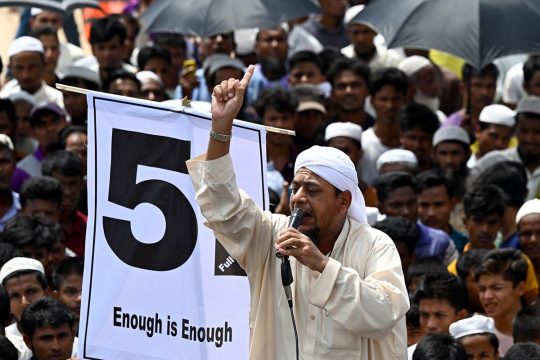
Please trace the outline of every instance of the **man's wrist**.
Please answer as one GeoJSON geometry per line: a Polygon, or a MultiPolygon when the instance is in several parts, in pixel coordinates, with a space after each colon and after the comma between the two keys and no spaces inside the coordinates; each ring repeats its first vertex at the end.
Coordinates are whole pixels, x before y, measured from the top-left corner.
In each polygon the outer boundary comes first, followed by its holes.
{"type": "Polygon", "coordinates": [[[211,129],[209,134],[212,139],[222,142],[228,142],[231,140],[232,136],[231,132],[225,133],[217,132],[212,129],[211,129]]]}

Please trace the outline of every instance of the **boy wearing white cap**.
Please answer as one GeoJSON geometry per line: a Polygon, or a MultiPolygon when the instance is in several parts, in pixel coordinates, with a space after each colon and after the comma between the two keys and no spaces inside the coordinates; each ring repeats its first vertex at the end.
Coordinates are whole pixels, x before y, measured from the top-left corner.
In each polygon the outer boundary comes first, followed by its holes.
{"type": "Polygon", "coordinates": [[[481,112],[479,117],[479,121],[475,132],[476,142],[471,145],[472,154],[467,163],[468,168],[473,168],[477,160],[489,152],[495,150],[503,150],[508,148],[514,132],[515,120],[515,112],[506,106],[498,104],[494,104],[485,107],[481,112]]]}
{"type": "Polygon", "coordinates": [[[450,325],[449,331],[451,335],[462,343],[467,353],[467,358],[473,360],[487,359],[488,360],[498,360],[499,358],[498,350],[499,342],[495,332],[494,322],[493,319],[482,315],[474,315],[472,317],[460,320],[450,325]]]}
{"type": "Polygon", "coordinates": [[[24,257],[17,257],[7,261],[0,270],[0,283],[4,286],[10,297],[10,305],[11,313],[16,322],[9,326],[5,330],[6,336],[14,345],[18,350],[20,354],[19,359],[30,359],[31,353],[23,339],[22,330],[20,326],[20,321],[23,310],[33,302],[42,298],[48,295],[48,286],[43,265],[37,260],[24,257]]]}
{"type": "Polygon", "coordinates": [[[516,216],[516,223],[520,238],[520,246],[522,250],[531,260],[535,269],[537,279],[540,274],[540,199],[532,199],[523,204],[516,216]]]}
{"type": "Polygon", "coordinates": [[[0,92],[0,97],[4,98],[8,97],[12,94],[23,90],[31,94],[37,102],[54,102],[63,108],[63,98],[61,92],[47,85],[43,79],[45,72],[44,47],[41,41],[32,37],[24,36],[14,40],[8,50],[9,62],[9,66],[14,78],[5,85],[0,92]]]}

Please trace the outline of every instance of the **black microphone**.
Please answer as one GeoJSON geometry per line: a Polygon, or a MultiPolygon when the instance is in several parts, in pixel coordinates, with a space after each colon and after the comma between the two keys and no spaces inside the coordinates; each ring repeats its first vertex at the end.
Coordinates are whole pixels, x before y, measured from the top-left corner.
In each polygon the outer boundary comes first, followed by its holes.
{"type": "MultiPolygon", "coordinates": [[[[304,217],[304,211],[300,208],[294,208],[294,209],[289,219],[289,222],[288,227],[291,227],[295,229],[298,229],[302,222],[304,217]]],[[[276,251],[276,255],[278,258],[282,258],[284,256],[278,251],[276,251]]]]}
{"type": "MultiPolygon", "coordinates": [[[[288,303],[291,310],[293,306],[292,298],[292,294],[290,289],[290,285],[293,281],[293,278],[289,260],[289,256],[284,256],[278,252],[275,255],[282,259],[281,270],[281,274],[282,282],[288,303]]],[[[294,208],[293,212],[289,220],[289,227],[297,229],[303,221],[304,215],[304,211],[300,208],[294,208]]]]}

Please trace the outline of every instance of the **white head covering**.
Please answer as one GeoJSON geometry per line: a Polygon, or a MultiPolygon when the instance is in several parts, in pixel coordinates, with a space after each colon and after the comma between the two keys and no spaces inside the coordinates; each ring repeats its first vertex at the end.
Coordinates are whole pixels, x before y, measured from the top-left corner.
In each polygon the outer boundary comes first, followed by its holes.
{"type": "Polygon", "coordinates": [[[8,50],[8,56],[11,57],[16,55],[22,52],[35,52],[44,53],[44,48],[42,42],[36,38],[28,36],[22,36],[12,41],[12,42],[8,50]]]}
{"type": "Polygon", "coordinates": [[[362,127],[357,124],[349,122],[336,122],[328,125],[325,131],[325,141],[328,141],[333,138],[338,137],[347,137],[356,140],[361,143],[362,141],[362,127]]]}
{"type": "Polygon", "coordinates": [[[526,202],[521,206],[516,215],[516,224],[520,224],[519,223],[523,217],[531,214],[535,214],[540,213],[540,199],[533,199],[526,202]]]}
{"type": "Polygon", "coordinates": [[[515,124],[515,117],[516,113],[512,110],[504,105],[497,104],[493,104],[483,108],[479,116],[479,119],[481,122],[509,127],[513,127],[515,124]]]}
{"type": "Polygon", "coordinates": [[[410,77],[423,68],[432,64],[427,58],[417,55],[413,55],[402,60],[398,65],[398,69],[402,70],[409,77],[410,77]]]}
{"type": "Polygon", "coordinates": [[[160,86],[164,86],[163,82],[159,76],[153,72],[151,71],[146,70],[136,73],[136,75],[137,79],[142,82],[143,82],[147,80],[153,80],[159,84],[160,86]]]}
{"type": "Polygon", "coordinates": [[[367,219],[364,198],[358,186],[358,179],[356,169],[353,163],[345,153],[335,148],[318,146],[316,145],[300,153],[297,157],[294,170],[295,174],[301,168],[305,168],[311,171],[327,181],[341,191],[350,191],[352,195],[352,201],[348,211],[348,216],[361,223],[367,224],[367,219]]]}
{"type": "Polygon", "coordinates": [[[415,154],[411,151],[403,149],[394,149],[387,151],[380,155],[376,162],[376,167],[379,172],[383,165],[393,163],[404,163],[409,164],[414,167],[418,167],[418,162],[415,154]]]}
{"type": "Polygon", "coordinates": [[[28,270],[32,270],[37,271],[44,274],[44,268],[42,264],[37,260],[31,258],[21,257],[15,257],[4,264],[0,270],[0,283],[4,284],[3,283],[6,278],[10,275],[18,271],[28,270]]]}
{"type": "Polygon", "coordinates": [[[495,330],[494,321],[492,318],[481,315],[474,315],[472,317],[460,320],[451,324],[449,330],[450,334],[456,339],[471,335],[482,334],[490,333],[495,334],[495,330]]]}

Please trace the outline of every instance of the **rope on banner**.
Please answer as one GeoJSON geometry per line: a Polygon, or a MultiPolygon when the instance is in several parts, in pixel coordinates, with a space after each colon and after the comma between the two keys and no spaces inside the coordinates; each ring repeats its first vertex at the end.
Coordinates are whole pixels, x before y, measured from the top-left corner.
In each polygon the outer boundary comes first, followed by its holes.
{"type": "MultiPolygon", "coordinates": [[[[87,90],[83,88],[56,83],[56,89],[73,92],[86,95],[87,94],[87,90]]],[[[265,126],[266,131],[271,132],[283,134],[292,136],[296,136],[295,132],[296,131],[279,128],[269,126],[265,126]]],[[[189,99],[185,98],[181,100],[182,102],[182,106],[186,107],[190,107],[189,104],[189,99]]]]}

